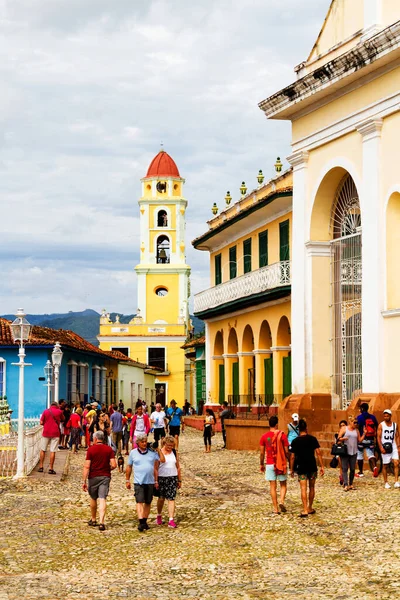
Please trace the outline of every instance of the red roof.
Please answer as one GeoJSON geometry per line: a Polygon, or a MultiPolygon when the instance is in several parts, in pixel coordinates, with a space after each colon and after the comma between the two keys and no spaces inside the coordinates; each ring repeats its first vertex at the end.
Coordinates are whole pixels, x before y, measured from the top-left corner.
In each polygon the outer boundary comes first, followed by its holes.
{"type": "Polygon", "coordinates": [[[169,154],[162,149],[154,158],[150,164],[147,172],[146,177],[158,177],[162,176],[169,177],[180,177],[180,175],[176,164],[169,154]]]}

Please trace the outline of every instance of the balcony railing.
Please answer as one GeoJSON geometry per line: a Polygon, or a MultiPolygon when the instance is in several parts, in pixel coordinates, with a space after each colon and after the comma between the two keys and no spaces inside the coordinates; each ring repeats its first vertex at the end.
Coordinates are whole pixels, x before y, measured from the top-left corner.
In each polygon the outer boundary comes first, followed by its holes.
{"type": "Polygon", "coordinates": [[[227,303],[272,289],[290,285],[291,281],[290,269],[291,265],[290,261],[282,261],[259,269],[238,277],[196,294],[194,298],[194,312],[198,313],[227,303]]]}

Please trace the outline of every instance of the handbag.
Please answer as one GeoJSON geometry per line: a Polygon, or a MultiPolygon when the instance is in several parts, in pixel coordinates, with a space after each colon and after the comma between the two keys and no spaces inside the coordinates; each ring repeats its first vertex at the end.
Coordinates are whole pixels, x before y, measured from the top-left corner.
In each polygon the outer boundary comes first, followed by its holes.
{"type": "Polygon", "coordinates": [[[343,444],[337,443],[333,443],[331,451],[331,455],[340,457],[343,456],[347,456],[347,446],[343,444]]]}
{"type": "Polygon", "coordinates": [[[382,445],[384,449],[386,454],[392,454],[393,450],[393,446],[391,442],[386,442],[382,445]]]}
{"type": "Polygon", "coordinates": [[[330,462],[330,467],[333,468],[337,468],[338,464],[339,464],[339,460],[338,460],[337,456],[333,456],[333,457],[330,462]]]}

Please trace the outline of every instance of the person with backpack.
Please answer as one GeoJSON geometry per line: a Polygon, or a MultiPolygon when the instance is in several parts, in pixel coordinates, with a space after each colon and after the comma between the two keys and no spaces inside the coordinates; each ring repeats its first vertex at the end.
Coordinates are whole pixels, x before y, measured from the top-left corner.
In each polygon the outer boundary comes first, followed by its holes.
{"type": "Polygon", "coordinates": [[[390,489],[390,485],[388,482],[388,466],[392,461],[394,466],[395,488],[400,488],[400,484],[398,480],[399,474],[399,455],[398,451],[399,443],[399,434],[397,424],[392,421],[392,413],[390,409],[385,409],[383,413],[384,420],[379,424],[378,429],[377,438],[382,457],[382,467],[383,477],[385,485],[385,489],[390,489]]]}
{"type": "Polygon", "coordinates": [[[278,417],[274,415],[269,418],[270,430],[261,437],[260,442],[260,471],[265,473],[265,479],[269,482],[271,499],[273,504],[274,514],[280,514],[280,512],[286,512],[286,508],[284,504],[287,490],[287,460],[289,456],[288,450],[289,446],[288,440],[286,434],[278,429],[278,417]],[[278,508],[277,491],[277,481],[280,481],[280,501],[278,508]]]}
{"type": "Polygon", "coordinates": [[[369,407],[367,403],[362,403],[360,406],[360,414],[357,418],[357,424],[360,432],[360,436],[364,436],[362,443],[358,446],[357,459],[359,472],[354,477],[364,477],[363,471],[364,453],[366,453],[369,464],[374,477],[378,477],[378,469],[376,465],[375,448],[375,439],[377,434],[378,424],[376,417],[368,412],[369,407]]]}

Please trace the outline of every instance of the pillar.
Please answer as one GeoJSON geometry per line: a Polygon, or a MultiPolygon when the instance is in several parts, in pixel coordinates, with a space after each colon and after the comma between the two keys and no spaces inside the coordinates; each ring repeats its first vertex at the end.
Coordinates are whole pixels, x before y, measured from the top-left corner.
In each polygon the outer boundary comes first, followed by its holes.
{"type": "Polygon", "coordinates": [[[358,129],[363,139],[363,171],[362,188],[359,192],[360,196],[362,231],[362,362],[363,392],[370,393],[378,393],[382,391],[383,375],[383,318],[381,312],[384,307],[384,245],[383,208],[381,198],[381,132],[383,123],[382,119],[365,121],[358,129]]]}
{"type": "MultiPolygon", "coordinates": [[[[309,156],[309,152],[299,151],[289,156],[288,160],[293,167],[293,214],[292,219],[295,225],[292,229],[291,264],[291,284],[292,304],[291,309],[292,313],[291,324],[292,366],[292,379],[293,393],[305,393],[306,370],[305,317],[305,254],[306,218],[306,208],[307,165],[309,156]]],[[[274,378],[275,376],[275,365],[276,361],[274,356],[274,378]]],[[[274,379],[276,386],[278,381],[274,379]]]]}
{"type": "Polygon", "coordinates": [[[237,362],[237,354],[223,354],[224,361],[225,373],[225,396],[228,401],[228,396],[233,395],[232,382],[232,366],[233,362],[237,362]]]}

